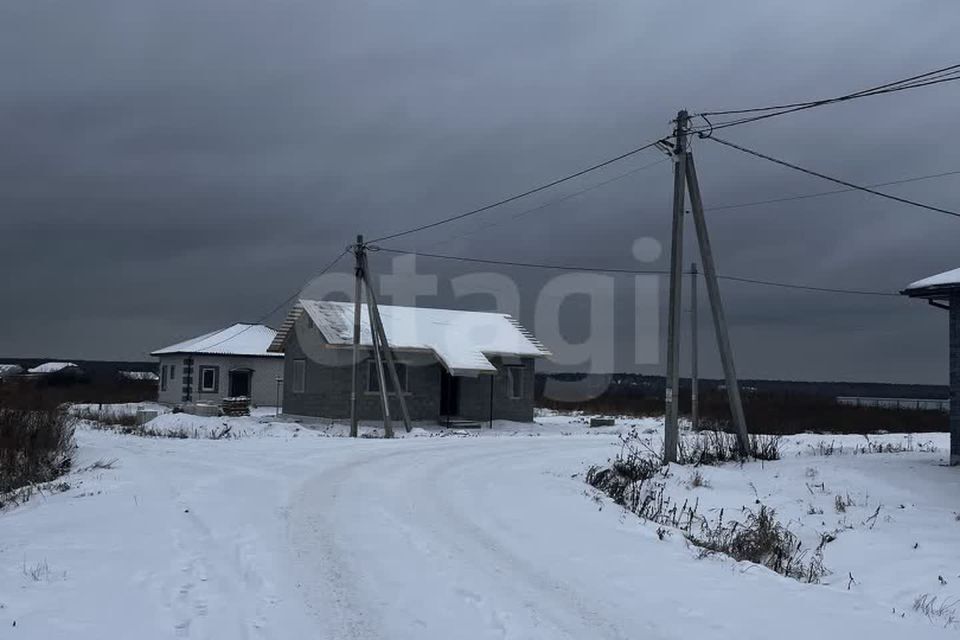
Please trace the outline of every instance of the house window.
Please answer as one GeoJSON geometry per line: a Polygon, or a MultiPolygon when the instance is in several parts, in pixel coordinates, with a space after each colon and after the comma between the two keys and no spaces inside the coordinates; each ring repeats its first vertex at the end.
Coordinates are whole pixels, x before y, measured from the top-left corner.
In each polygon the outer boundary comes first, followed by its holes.
{"type": "Polygon", "coordinates": [[[201,366],[199,369],[199,378],[200,392],[213,393],[217,393],[218,391],[219,368],[212,366],[201,366]]]}
{"type": "Polygon", "coordinates": [[[507,383],[508,397],[511,399],[521,399],[523,396],[523,378],[524,368],[512,366],[506,368],[507,374],[507,383]]]}
{"type": "MultiPolygon", "coordinates": [[[[379,393],[380,389],[376,363],[375,359],[368,362],[368,376],[367,393],[379,393]]],[[[396,361],[395,365],[400,385],[400,389],[405,394],[408,390],[408,384],[407,365],[396,361]]],[[[393,387],[388,365],[384,362],[384,375],[387,382],[388,389],[391,389],[390,393],[394,393],[393,387]]]]}
{"type": "Polygon", "coordinates": [[[306,359],[295,359],[293,362],[293,392],[298,393],[305,393],[305,387],[306,359]]]}
{"type": "Polygon", "coordinates": [[[169,379],[171,382],[175,379],[176,375],[176,365],[170,365],[169,370],[169,379]]]}
{"type": "Polygon", "coordinates": [[[160,387],[161,391],[167,391],[167,376],[168,370],[166,364],[160,367],[161,378],[160,383],[160,387]]]}

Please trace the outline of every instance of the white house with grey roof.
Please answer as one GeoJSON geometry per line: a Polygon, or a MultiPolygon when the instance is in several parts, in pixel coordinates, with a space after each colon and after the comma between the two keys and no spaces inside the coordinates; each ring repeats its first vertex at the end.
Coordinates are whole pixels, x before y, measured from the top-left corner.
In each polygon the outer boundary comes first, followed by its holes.
{"type": "Polygon", "coordinates": [[[155,351],[150,354],[159,359],[160,385],[158,400],[164,404],[179,405],[191,403],[218,403],[226,397],[249,397],[253,406],[271,406],[276,404],[278,385],[277,379],[282,377],[283,354],[266,350],[276,338],[277,331],[265,325],[239,323],[155,351]]]}
{"type": "MultiPolygon", "coordinates": [[[[479,422],[500,419],[529,422],[533,419],[535,361],[550,353],[510,315],[495,313],[379,305],[386,337],[397,361],[400,384],[412,420],[435,423],[456,420],[479,422]]],[[[301,299],[287,318],[269,349],[273,353],[285,353],[283,411],[287,415],[344,419],[350,416],[352,379],[353,303],[301,299]]],[[[379,388],[366,305],[361,305],[359,418],[363,420],[380,420],[381,414],[379,388]]],[[[400,415],[396,392],[388,378],[392,415],[400,415]]]]}

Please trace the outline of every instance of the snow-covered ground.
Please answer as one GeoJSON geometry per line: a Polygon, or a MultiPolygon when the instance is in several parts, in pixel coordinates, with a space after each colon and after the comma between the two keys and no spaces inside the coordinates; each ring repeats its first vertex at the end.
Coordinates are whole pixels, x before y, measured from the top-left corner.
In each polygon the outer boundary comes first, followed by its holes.
{"type": "MultiPolygon", "coordinates": [[[[657,440],[662,426],[655,420],[622,420],[613,428],[588,429],[583,418],[547,414],[536,425],[496,424],[494,429],[444,437],[443,429],[421,429],[395,440],[344,438],[344,425],[301,425],[273,421],[265,410],[250,418],[208,418],[166,413],[150,423],[159,430],[189,429],[201,438],[147,438],[79,427],[76,470],[64,478],[72,487],[0,513],[0,637],[93,639],[118,638],[717,638],[952,637],[959,631],[911,610],[914,600],[925,593],[941,602],[960,597],[960,471],[944,466],[946,437],[915,436],[913,453],[854,454],[851,449],[864,438],[807,435],[789,438],[783,461],[700,469],[710,487],[687,488],[691,469],[673,468],[670,491],[698,496],[705,509],[725,507],[731,513],[760,499],[807,542],[823,531],[841,529],[823,557],[832,573],[819,585],[802,584],[759,567],[717,558],[703,559],[676,534],[660,540],[655,529],[596,495],[582,480],[585,469],[616,454],[620,432],[633,426],[657,440]],[[203,437],[226,424],[236,438],[213,440],[203,437]],[[843,444],[844,452],[824,456],[819,442],[843,444]],[[851,504],[837,513],[836,494],[851,504]],[[113,462],[111,468],[89,469],[96,461],[113,462]]],[[[887,435],[875,439],[902,443],[903,436],[887,435]]]]}

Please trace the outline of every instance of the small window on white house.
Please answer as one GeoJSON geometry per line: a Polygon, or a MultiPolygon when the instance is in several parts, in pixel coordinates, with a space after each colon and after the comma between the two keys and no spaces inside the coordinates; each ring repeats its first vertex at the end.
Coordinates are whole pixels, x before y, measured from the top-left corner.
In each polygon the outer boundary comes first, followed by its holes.
{"type": "Polygon", "coordinates": [[[305,393],[305,387],[306,359],[295,359],[293,362],[293,385],[292,390],[296,393],[305,393]]]}
{"type": "Polygon", "coordinates": [[[176,376],[176,365],[170,365],[169,377],[170,381],[174,380],[176,376]]]}
{"type": "Polygon", "coordinates": [[[161,375],[160,386],[161,391],[167,391],[167,376],[168,370],[166,364],[160,367],[161,375]]]}
{"type": "Polygon", "coordinates": [[[512,367],[507,367],[508,397],[511,399],[521,399],[523,396],[523,378],[524,368],[511,366],[512,367]]]}
{"type": "Polygon", "coordinates": [[[201,366],[199,369],[199,376],[200,392],[214,393],[218,392],[218,388],[219,368],[211,366],[201,366]]]}
{"type": "MultiPolygon", "coordinates": [[[[380,393],[379,379],[375,359],[368,362],[368,377],[367,392],[372,393],[380,393]]],[[[398,362],[395,364],[401,390],[405,394],[408,390],[408,381],[407,364],[398,362]]],[[[390,393],[396,393],[393,389],[392,380],[388,365],[384,362],[384,374],[387,384],[387,388],[390,389],[390,393]]]]}

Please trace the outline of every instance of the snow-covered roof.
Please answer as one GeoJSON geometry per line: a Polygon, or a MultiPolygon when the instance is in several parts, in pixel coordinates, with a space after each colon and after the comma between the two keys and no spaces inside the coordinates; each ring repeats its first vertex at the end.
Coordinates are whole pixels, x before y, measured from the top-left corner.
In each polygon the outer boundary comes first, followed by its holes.
{"type": "Polygon", "coordinates": [[[140,381],[158,381],[159,377],[156,373],[143,371],[119,371],[119,375],[124,379],[140,381]]]}
{"type": "Polygon", "coordinates": [[[71,368],[80,368],[75,363],[69,362],[48,362],[37,366],[28,370],[28,373],[35,374],[47,374],[54,373],[71,368]]]}
{"type": "Polygon", "coordinates": [[[0,364],[0,377],[11,376],[19,375],[25,371],[20,365],[12,364],[0,364]]]}
{"type": "Polygon", "coordinates": [[[219,330],[154,351],[151,355],[156,356],[174,354],[205,354],[282,357],[282,353],[267,352],[268,348],[275,338],[277,332],[268,326],[256,324],[237,323],[229,327],[219,330]]]}
{"type": "Polygon", "coordinates": [[[925,293],[935,293],[944,289],[948,289],[960,287],[960,267],[922,279],[912,283],[902,292],[907,295],[925,293]]]}
{"type": "MultiPolygon", "coordinates": [[[[389,345],[394,349],[431,351],[450,373],[457,375],[472,375],[495,372],[496,368],[487,357],[494,356],[537,357],[550,355],[548,351],[514,319],[507,314],[484,312],[383,305],[378,306],[389,345]]],[[[354,307],[353,303],[301,299],[292,314],[306,312],[326,341],[333,345],[352,345],[354,307]]],[[[365,303],[361,310],[361,344],[368,347],[372,345],[368,314],[365,303]]],[[[281,350],[291,323],[287,322],[271,349],[281,350]]]]}

